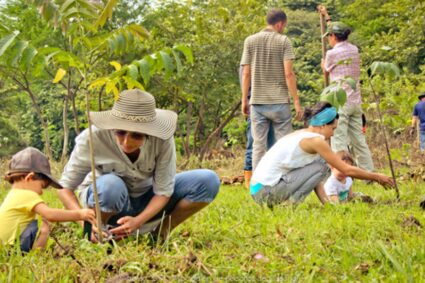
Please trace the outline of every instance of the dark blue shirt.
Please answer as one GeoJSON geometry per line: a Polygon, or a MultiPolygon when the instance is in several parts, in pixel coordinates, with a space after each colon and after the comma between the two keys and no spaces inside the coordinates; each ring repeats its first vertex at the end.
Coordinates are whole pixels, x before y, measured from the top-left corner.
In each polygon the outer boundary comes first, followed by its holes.
{"type": "Polygon", "coordinates": [[[417,116],[419,118],[420,124],[420,131],[421,131],[425,132],[425,101],[421,101],[415,105],[413,113],[413,116],[417,116]]]}

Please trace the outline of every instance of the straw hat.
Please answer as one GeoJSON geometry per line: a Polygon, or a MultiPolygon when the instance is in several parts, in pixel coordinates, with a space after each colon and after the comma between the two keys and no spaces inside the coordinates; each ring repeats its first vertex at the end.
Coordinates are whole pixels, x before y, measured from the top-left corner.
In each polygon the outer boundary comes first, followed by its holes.
{"type": "Polygon", "coordinates": [[[152,95],[139,89],[134,89],[121,92],[118,99],[114,104],[112,110],[97,112],[90,112],[90,118],[94,125],[102,129],[116,129],[142,133],[162,139],[167,139],[173,136],[176,129],[177,118],[177,114],[168,110],[156,109],[155,99],[152,95]]]}

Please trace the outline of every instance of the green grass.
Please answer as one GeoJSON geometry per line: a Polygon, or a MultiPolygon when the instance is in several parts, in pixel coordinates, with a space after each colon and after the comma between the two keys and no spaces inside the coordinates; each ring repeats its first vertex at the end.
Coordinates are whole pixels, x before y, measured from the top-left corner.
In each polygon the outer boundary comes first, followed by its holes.
{"type": "MultiPolygon", "coordinates": [[[[5,248],[0,248],[0,282],[26,282],[30,281],[69,282],[77,281],[88,282],[102,282],[114,278],[115,282],[156,281],[264,281],[299,282],[322,281],[331,282],[352,281],[419,282],[425,279],[425,252],[424,229],[408,220],[412,216],[425,226],[425,215],[418,205],[421,196],[425,194],[425,183],[401,183],[401,201],[396,203],[394,191],[387,191],[376,185],[366,185],[361,182],[355,182],[354,189],[370,195],[376,200],[376,204],[354,203],[335,206],[331,205],[321,206],[313,193],[298,207],[276,207],[272,210],[258,206],[241,186],[222,186],[218,197],[211,205],[176,229],[165,243],[154,245],[147,236],[129,239],[120,243],[108,254],[108,244],[96,245],[81,239],[81,230],[75,223],[61,224],[66,232],[54,232],[60,242],[75,256],[76,260],[65,254],[51,238],[47,251],[34,251],[24,257],[12,250],[9,256],[5,248]]],[[[54,190],[47,190],[43,197],[51,206],[61,207],[54,190]]],[[[0,192],[0,200],[8,193],[3,188],[0,192]]]]}

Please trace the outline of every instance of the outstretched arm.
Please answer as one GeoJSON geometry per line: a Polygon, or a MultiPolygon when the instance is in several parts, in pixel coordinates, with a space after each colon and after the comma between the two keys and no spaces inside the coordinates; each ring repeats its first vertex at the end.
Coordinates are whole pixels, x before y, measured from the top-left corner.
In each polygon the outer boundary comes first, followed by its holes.
{"type": "Polygon", "coordinates": [[[72,190],[68,188],[64,188],[60,190],[58,190],[58,194],[59,198],[67,210],[74,210],[81,209],[81,207],[79,203],[77,198],[72,190]]]}
{"type": "Polygon", "coordinates": [[[305,151],[313,154],[315,153],[319,154],[322,158],[326,160],[328,164],[342,172],[344,175],[359,179],[376,181],[380,184],[385,187],[394,187],[394,182],[392,178],[382,174],[377,173],[369,172],[357,167],[349,165],[340,159],[331,149],[328,143],[324,140],[320,138],[311,138],[307,139],[303,139],[300,143],[301,148],[305,151]]]}
{"type": "Polygon", "coordinates": [[[56,222],[77,221],[82,220],[91,222],[92,224],[96,223],[95,215],[94,211],[89,209],[69,210],[57,209],[48,207],[45,203],[38,203],[33,209],[33,211],[40,215],[48,221],[51,222],[56,222]]]}

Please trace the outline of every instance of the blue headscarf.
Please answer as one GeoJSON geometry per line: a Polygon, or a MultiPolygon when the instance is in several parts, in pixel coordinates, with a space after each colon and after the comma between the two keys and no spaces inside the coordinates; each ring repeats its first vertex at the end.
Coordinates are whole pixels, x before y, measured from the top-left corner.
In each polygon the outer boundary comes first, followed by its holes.
{"type": "Polygon", "coordinates": [[[320,112],[313,116],[311,120],[310,118],[309,125],[314,126],[320,126],[325,125],[334,120],[337,115],[337,111],[335,107],[327,107],[320,112]]]}

